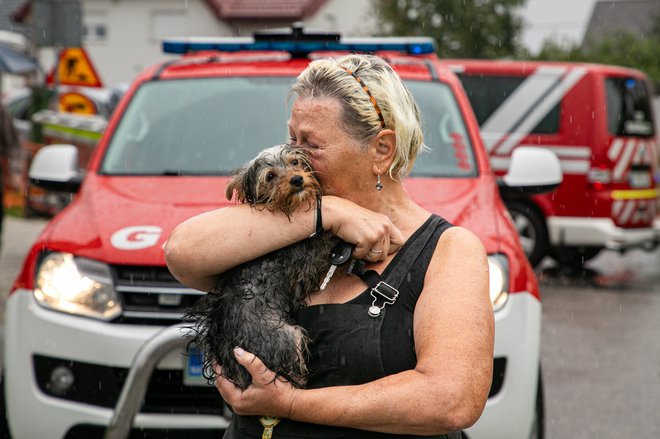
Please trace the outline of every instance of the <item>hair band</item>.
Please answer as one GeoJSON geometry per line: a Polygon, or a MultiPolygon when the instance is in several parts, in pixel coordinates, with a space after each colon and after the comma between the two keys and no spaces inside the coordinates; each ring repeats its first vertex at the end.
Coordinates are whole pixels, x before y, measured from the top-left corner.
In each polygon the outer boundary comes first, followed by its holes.
{"type": "Polygon", "coordinates": [[[354,72],[349,69],[342,66],[338,66],[344,70],[356,79],[368,95],[377,113],[380,120],[381,125],[384,130],[385,126],[385,121],[383,115],[377,102],[371,93],[366,85],[359,76],[357,76],[354,72]]]}

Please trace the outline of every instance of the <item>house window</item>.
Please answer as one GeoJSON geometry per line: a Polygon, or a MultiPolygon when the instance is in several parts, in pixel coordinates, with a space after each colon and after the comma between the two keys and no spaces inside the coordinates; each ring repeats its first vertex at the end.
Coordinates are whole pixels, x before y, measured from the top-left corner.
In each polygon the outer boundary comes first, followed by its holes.
{"type": "Polygon", "coordinates": [[[85,11],[84,20],[82,27],[83,37],[84,43],[89,44],[102,43],[106,43],[108,39],[108,30],[107,15],[105,11],[95,10],[85,11]]]}

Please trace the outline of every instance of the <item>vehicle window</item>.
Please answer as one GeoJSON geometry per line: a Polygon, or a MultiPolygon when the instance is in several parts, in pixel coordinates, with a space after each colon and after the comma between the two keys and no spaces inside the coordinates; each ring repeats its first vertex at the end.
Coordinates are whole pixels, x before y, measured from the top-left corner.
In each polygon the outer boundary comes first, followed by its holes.
{"type": "Polygon", "coordinates": [[[405,83],[419,106],[421,111],[425,145],[427,149],[420,154],[411,173],[414,176],[428,176],[461,177],[476,175],[476,168],[471,141],[467,134],[465,124],[454,96],[447,85],[435,82],[411,81],[405,83]]]}
{"type": "MultiPolygon", "coordinates": [[[[469,99],[480,126],[482,126],[488,119],[500,106],[522,83],[527,77],[503,76],[471,75],[462,73],[458,75],[469,99]]],[[[559,132],[559,125],[561,110],[559,101],[531,131],[532,134],[553,134],[559,132]]],[[[528,112],[526,112],[523,117],[527,116],[528,112]]],[[[533,106],[528,110],[530,111],[534,108],[533,106]]]]}
{"type": "MultiPolygon", "coordinates": [[[[157,81],[146,83],[136,92],[112,138],[101,166],[100,173],[116,175],[226,175],[256,155],[263,148],[288,141],[287,121],[289,116],[286,99],[293,77],[232,77],[157,81]]],[[[471,144],[455,100],[449,88],[444,84],[416,81],[407,84],[420,105],[428,150],[421,155],[412,171],[415,176],[466,176],[476,174],[471,144]]]]}
{"type": "Polygon", "coordinates": [[[648,90],[645,82],[634,78],[617,77],[605,79],[605,84],[607,103],[608,127],[611,134],[619,136],[629,136],[646,137],[654,135],[654,129],[648,90]]]}
{"type": "Polygon", "coordinates": [[[234,77],[161,81],[146,83],[139,89],[126,110],[109,146],[101,169],[101,173],[116,174],[163,175],[174,174],[211,175],[224,175],[249,160],[265,147],[284,142],[288,140],[286,97],[292,78],[234,77]]]}

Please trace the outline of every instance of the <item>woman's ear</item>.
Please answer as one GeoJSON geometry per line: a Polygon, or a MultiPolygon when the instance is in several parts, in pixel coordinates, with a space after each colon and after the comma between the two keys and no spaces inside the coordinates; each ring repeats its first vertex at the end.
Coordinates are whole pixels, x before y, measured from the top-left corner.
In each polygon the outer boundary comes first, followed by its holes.
{"type": "Polygon", "coordinates": [[[394,131],[390,129],[382,129],[376,136],[370,148],[370,157],[374,164],[374,172],[378,174],[386,172],[388,171],[395,157],[396,149],[396,135],[394,131]]]}

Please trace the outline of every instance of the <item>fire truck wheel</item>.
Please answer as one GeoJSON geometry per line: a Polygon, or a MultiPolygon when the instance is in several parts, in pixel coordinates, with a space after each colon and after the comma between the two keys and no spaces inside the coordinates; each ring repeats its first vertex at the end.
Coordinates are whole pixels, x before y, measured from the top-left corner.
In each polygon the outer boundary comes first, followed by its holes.
{"type": "Polygon", "coordinates": [[[5,396],[4,389],[4,375],[0,373],[0,438],[5,439],[10,439],[10,434],[6,412],[5,396]]]}
{"type": "Polygon", "coordinates": [[[518,233],[521,245],[526,255],[532,266],[536,266],[543,259],[547,253],[549,244],[547,231],[544,218],[539,210],[534,204],[527,202],[515,200],[509,200],[505,202],[512,219],[515,227],[518,233]]]}
{"type": "Polygon", "coordinates": [[[586,262],[596,257],[600,253],[601,249],[600,247],[573,247],[565,246],[563,247],[554,247],[550,249],[550,256],[561,266],[572,268],[582,268],[586,262]]]}
{"type": "Polygon", "coordinates": [[[537,387],[537,392],[535,408],[535,417],[530,435],[530,439],[545,439],[545,415],[544,392],[542,370],[539,365],[537,387]]]}

